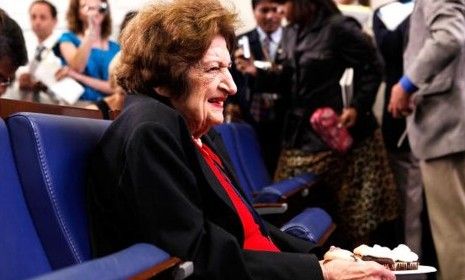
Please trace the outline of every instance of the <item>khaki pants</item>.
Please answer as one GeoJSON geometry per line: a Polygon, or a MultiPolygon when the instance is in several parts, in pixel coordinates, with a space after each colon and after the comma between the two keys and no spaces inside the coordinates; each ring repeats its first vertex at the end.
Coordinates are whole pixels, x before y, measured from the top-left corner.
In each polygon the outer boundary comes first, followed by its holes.
{"type": "Polygon", "coordinates": [[[444,280],[456,280],[465,279],[465,170],[465,153],[462,152],[431,160],[421,161],[420,165],[424,182],[425,191],[429,216],[433,238],[439,262],[439,279],[444,280]]]}
{"type": "Polygon", "coordinates": [[[408,245],[410,249],[421,257],[422,253],[422,226],[421,215],[423,208],[423,185],[419,162],[410,152],[402,152],[398,153],[388,153],[389,159],[394,176],[401,195],[402,203],[402,214],[404,226],[404,234],[405,244],[408,245]]]}

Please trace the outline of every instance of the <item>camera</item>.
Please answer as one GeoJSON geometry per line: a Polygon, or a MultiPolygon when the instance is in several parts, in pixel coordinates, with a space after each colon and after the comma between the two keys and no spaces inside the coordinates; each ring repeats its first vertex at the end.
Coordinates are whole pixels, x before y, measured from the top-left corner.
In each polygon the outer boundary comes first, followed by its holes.
{"type": "Polygon", "coordinates": [[[102,14],[106,13],[108,9],[108,4],[106,2],[102,2],[98,7],[98,12],[102,14]]]}
{"type": "Polygon", "coordinates": [[[243,50],[243,56],[245,59],[249,59],[251,57],[250,46],[249,41],[247,36],[243,36],[238,40],[238,44],[243,50]]]}

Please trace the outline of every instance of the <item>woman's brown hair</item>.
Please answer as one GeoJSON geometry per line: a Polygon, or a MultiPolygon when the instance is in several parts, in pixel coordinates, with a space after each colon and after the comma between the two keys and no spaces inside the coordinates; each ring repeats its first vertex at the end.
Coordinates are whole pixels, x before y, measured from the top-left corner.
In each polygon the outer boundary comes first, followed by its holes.
{"type": "Polygon", "coordinates": [[[237,20],[237,15],[223,7],[218,0],[176,0],[169,2],[164,2],[151,5],[139,11],[126,27],[121,36],[121,56],[119,66],[116,71],[118,82],[128,92],[140,92],[146,94],[151,94],[154,87],[165,87],[174,98],[188,93],[189,86],[187,75],[189,69],[198,63],[206,52],[215,36],[220,35],[224,37],[229,51],[233,49],[235,41],[234,27],[237,20]]]}
{"type": "MultiPolygon", "coordinates": [[[[81,7],[80,4],[80,0],[70,0],[68,8],[66,17],[68,25],[68,29],[73,32],[77,34],[83,34],[85,30],[84,29],[84,22],[80,18],[80,11],[81,7]]],[[[110,8],[108,5],[105,15],[104,19],[101,26],[101,32],[100,36],[103,38],[107,38],[111,35],[112,29],[112,21],[110,13],[110,8]]],[[[102,0],[100,2],[109,4],[107,0],[102,0]]]]}

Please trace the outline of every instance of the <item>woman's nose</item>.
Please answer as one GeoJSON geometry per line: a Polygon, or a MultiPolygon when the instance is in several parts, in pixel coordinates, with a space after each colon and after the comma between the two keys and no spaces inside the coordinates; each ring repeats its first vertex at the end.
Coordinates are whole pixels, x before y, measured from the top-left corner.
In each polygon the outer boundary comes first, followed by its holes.
{"type": "Polygon", "coordinates": [[[227,70],[221,83],[220,84],[221,89],[227,92],[229,96],[230,95],[234,95],[237,91],[237,87],[235,83],[229,70],[227,70]]]}

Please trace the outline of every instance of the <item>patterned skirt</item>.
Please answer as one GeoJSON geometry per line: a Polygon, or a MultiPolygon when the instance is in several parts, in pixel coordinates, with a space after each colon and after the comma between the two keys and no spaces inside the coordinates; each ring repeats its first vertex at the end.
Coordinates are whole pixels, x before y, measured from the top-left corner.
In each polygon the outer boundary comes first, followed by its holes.
{"type": "Polygon", "coordinates": [[[297,175],[306,172],[311,172],[318,174],[330,193],[331,200],[328,205],[333,205],[334,209],[328,209],[332,214],[340,232],[344,232],[347,238],[356,240],[370,235],[381,223],[394,220],[399,214],[400,197],[394,181],[393,175],[389,165],[380,129],[377,129],[372,136],[360,142],[347,153],[343,155],[332,151],[325,151],[314,153],[309,153],[294,149],[282,150],[274,180],[279,180],[297,175]]]}

